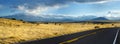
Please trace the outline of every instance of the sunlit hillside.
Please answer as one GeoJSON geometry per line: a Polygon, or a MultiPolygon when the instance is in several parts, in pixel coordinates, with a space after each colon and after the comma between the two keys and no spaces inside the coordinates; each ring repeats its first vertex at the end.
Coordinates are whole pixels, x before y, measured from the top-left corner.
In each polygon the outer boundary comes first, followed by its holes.
{"type": "Polygon", "coordinates": [[[92,30],[96,28],[105,28],[116,27],[120,27],[120,23],[114,23],[104,24],[100,24],[86,23],[31,23],[18,20],[7,19],[1,18],[0,19],[0,44],[8,44],[13,43],[11,44],[15,43],[27,41],[39,39],[43,39],[53,37],[59,36],[67,34],[75,33],[89,30],[92,30]]]}

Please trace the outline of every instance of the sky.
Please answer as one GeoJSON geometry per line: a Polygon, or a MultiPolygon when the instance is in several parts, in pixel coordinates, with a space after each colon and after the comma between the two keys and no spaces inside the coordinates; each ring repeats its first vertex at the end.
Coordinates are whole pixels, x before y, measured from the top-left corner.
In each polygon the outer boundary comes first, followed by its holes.
{"type": "Polygon", "coordinates": [[[120,6],[119,4],[120,0],[0,0],[0,16],[5,16],[17,14],[23,13],[27,14],[36,15],[65,15],[78,16],[82,16],[86,15],[87,17],[87,15],[102,16],[106,16],[110,17],[112,16],[116,17],[120,16],[120,6]]]}

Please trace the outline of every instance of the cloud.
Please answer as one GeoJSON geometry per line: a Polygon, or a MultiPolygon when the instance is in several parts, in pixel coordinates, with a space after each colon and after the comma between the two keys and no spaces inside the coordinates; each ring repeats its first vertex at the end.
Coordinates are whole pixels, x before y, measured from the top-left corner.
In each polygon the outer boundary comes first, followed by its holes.
{"type": "MultiPolygon", "coordinates": [[[[30,13],[33,14],[39,14],[45,11],[46,11],[51,8],[57,8],[55,9],[60,8],[63,6],[68,4],[69,3],[77,2],[78,3],[103,3],[107,1],[108,0],[28,0],[24,1],[22,0],[18,2],[17,1],[19,0],[12,0],[17,2],[18,9],[30,14],[30,13]],[[19,2],[22,2],[22,4],[19,4],[19,2]],[[23,6],[20,6],[21,5],[23,6]]],[[[11,4],[13,4],[12,2],[11,4]]]]}
{"type": "Polygon", "coordinates": [[[12,5],[13,6],[14,5],[15,6],[27,4],[25,5],[31,8],[34,8],[34,6],[39,6],[37,5],[46,6],[52,6],[59,5],[63,5],[75,2],[80,3],[102,3],[107,1],[111,1],[109,0],[0,0],[0,4],[3,4],[8,6],[12,5]],[[9,2],[9,3],[8,4],[8,2],[9,2]]]}
{"type": "Polygon", "coordinates": [[[76,3],[104,3],[112,0],[0,0],[0,4],[3,4],[3,5],[10,6],[11,8],[15,8],[18,7],[19,5],[24,5],[27,6],[30,9],[30,8],[33,9],[33,8],[36,8],[36,6],[55,6],[55,5],[59,5],[62,6],[62,5],[65,5],[70,3],[74,3],[75,1],[76,3]],[[12,7],[11,7],[12,6],[12,7]]]}
{"type": "Polygon", "coordinates": [[[109,2],[110,1],[100,1],[98,2],[93,2],[89,4],[101,4],[109,2]]]}
{"type": "Polygon", "coordinates": [[[50,7],[52,6],[38,6],[35,8],[31,9],[28,7],[21,5],[18,6],[18,10],[19,10],[23,12],[28,14],[39,15],[42,13],[43,13],[51,9],[57,9],[61,7],[57,5],[50,7]]]}
{"type": "Polygon", "coordinates": [[[120,17],[120,10],[112,10],[111,12],[110,10],[106,16],[109,17],[120,17]]]}
{"type": "Polygon", "coordinates": [[[111,14],[117,14],[115,15],[120,14],[120,10],[115,10],[111,11],[111,14]]]}
{"type": "Polygon", "coordinates": [[[18,6],[18,9],[24,12],[24,13],[33,14],[37,15],[47,10],[49,9],[46,7],[37,7],[33,9],[30,9],[24,6],[18,6]]]}
{"type": "Polygon", "coordinates": [[[55,10],[55,9],[58,9],[64,7],[65,5],[69,5],[69,3],[74,3],[75,1],[76,3],[104,3],[110,1],[110,0],[0,0],[0,4],[5,5],[5,6],[9,6],[10,8],[17,8],[20,11],[24,12],[24,13],[28,13],[28,14],[35,14],[35,15],[38,15],[49,10],[54,9],[55,10]],[[11,6],[12,6],[12,7],[11,6]]]}
{"type": "Polygon", "coordinates": [[[108,0],[106,0],[73,0],[73,1],[81,3],[84,3],[95,2],[107,1],[108,0]]]}

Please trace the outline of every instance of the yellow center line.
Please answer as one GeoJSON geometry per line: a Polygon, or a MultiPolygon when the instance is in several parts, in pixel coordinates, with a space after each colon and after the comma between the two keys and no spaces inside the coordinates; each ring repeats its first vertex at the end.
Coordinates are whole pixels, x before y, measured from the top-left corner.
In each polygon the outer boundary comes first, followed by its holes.
{"type": "Polygon", "coordinates": [[[92,35],[97,33],[98,32],[94,32],[89,34],[88,34],[75,38],[74,38],[70,40],[59,43],[60,44],[64,44],[73,42],[85,37],[92,35]]]}

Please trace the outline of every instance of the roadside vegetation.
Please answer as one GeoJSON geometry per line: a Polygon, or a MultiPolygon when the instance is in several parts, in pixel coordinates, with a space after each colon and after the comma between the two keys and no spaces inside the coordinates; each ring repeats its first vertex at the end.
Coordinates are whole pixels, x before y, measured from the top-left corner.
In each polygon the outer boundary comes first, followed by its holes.
{"type": "Polygon", "coordinates": [[[120,27],[120,23],[93,23],[89,22],[85,23],[37,23],[33,22],[29,23],[31,22],[26,22],[22,20],[17,20],[13,18],[11,19],[0,18],[0,44],[11,44],[21,42],[34,40],[41,39],[49,38],[63,35],[75,33],[85,31],[96,29],[103,28],[119,27],[120,27]]]}

